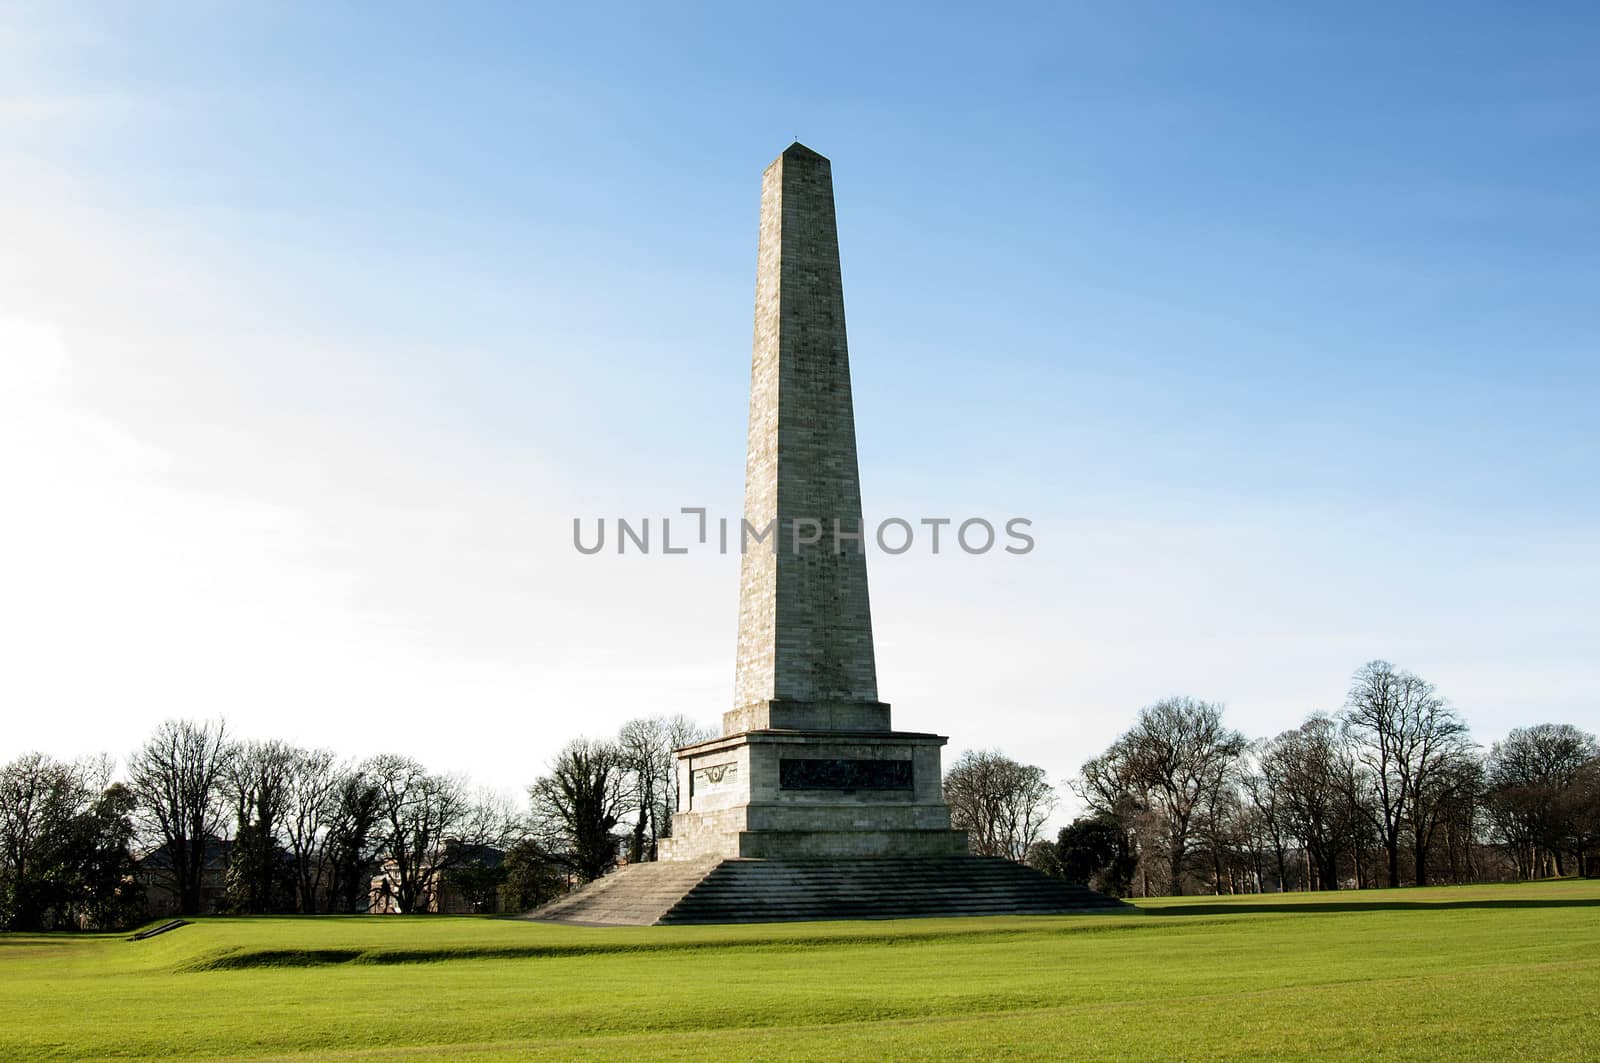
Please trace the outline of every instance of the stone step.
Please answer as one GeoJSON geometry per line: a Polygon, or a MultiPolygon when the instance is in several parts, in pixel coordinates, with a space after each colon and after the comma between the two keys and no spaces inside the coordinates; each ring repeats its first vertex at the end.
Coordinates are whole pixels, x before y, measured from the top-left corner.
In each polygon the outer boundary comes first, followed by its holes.
{"type": "Polygon", "coordinates": [[[734,859],[696,863],[664,862],[627,867],[529,914],[529,918],[600,924],[691,924],[963,915],[1034,914],[1116,909],[1123,903],[1081,887],[1067,885],[1018,864],[995,858],[969,856],[890,859],[781,860],[734,859]]]}
{"type": "Polygon", "coordinates": [[[655,862],[624,867],[547,904],[529,914],[528,918],[584,924],[617,925],[651,925],[695,887],[716,864],[715,860],[696,862],[655,862]]]}

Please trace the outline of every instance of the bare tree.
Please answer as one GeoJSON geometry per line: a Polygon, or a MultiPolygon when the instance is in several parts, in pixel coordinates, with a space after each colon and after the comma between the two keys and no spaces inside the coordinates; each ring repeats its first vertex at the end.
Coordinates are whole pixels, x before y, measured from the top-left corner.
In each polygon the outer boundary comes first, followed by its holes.
{"type": "Polygon", "coordinates": [[[1112,748],[1123,762],[1118,771],[1141,790],[1161,814],[1171,892],[1181,895],[1184,866],[1196,837],[1196,817],[1219,793],[1223,783],[1248,744],[1242,734],[1222,725],[1223,706],[1186,697],[1172,697],[1141,709],[1135,724],[1112,748]]]}
{"type": "Polygon", "coordinates": [[[981,855],[998,856],[1019,862],[1025,861],[1029,848],[1041,838],[1044,825],[1056,806],[1055,793],[1042,768],[1024,765],[996,751],[968,751],[951,766],[944,779],[944,796],[951,809],[953,826],[968,831],[973,851],[981,855]]]}
{"type": "Polygon", "coordinates": [[[1234,767],[1217,778],[1216,784],[1202,800],[1195,818],[1197,839],[1209,856],[1212,891],[1215,895],[1259,891],[1259,853],[1256,849],[1254,808],[1246,804],[1237,781],[1237,761],[1234,767]]]}
{"type": "Polygon", "coordinates": [[[1341,739],[1338,723],[1326,714],[1313,714],[1297,729],[1285,732],[1269,742],[1260,761],[1292,832],[1301,841],[1313,866],[1316,888],[1330,890],[1339,889],[1338,862],[1349,837],[1348,807],[1342,783],[1348,754],[1341,739]]]}
{"type": "Polygon", "coordinates": [[[632,809],[633,822],[628,841],[627,859],[630,864],[654,859],[659,828],[658,814],[661,795],[666,792],[671,772],[671,754],[667,744],[663,722],[659,717],[644,717],[625,723],[618,734],[617,747],[624,776],[623,784],[628,802],[632,809]]]}
{"type": "Polygon", "coordinates": [[[627,846],[627,861],[633,863],[657,859],[657,841],[665,829],[665,801],[673,782],[673,743],[669,720],[665,717],[643,717],[625,723],[619,733],[616,746],[624,776],[623,785],[631,812],[632,823],[627,846]]]}
{"type": "Polygon", "coordinates": [[[1439,837],[1456,838],[1463,832],[1472,833],[1472,820],[1483,783],[1482,761],[1470,747],[1464,723],[1459,744],[1440,752],[1415,778],[1406,817],[1416,885],[1427,885],[1431,875],[1429,858],[1439,837]]]}
{"type": "Polygon", "coordinates": [[[1389,887],[1400,885],[1400,857],[1405,829],[1412,828],[1412,848],[1416,885],[1427,884],[1426,857],[1439,804],[1454,795],[1448,784],[1462,758],[1470,754],[1466,725],[1429,682],[1386,661],[1373,660],[1356,672],[1342,719],[1360,761],[1370,774],[1377,799],[1373,824],[1387,855],[1389,887]]]}
{"type": "Polygon", "coordinates": [[[624,775],[624,787],[632,821],[627,847],[627,858],[630,863],[657,859],[659,838],[670,835],[670,820],[678,802],[674,749],[712,737],[712,733],[683,715],[639,718],[628,722],[620,730],[617,746],[624,775]]]}
{"type": "Polygon", "coordinates": [[[1278,891],[1283,893],[1287,888],[1287,853],[1292,828],[1288,806],[1283,797],[1283,790],[1273,742],[1257,743],[1251,752],[1250,761],[1240,771],[1241,788],[1252,809],[1258,834],[1272,851],[1278,891]]]}
{"type": "Polygon", "coordinates": [[[284,832],[293,863],[297,912],[309,914],[325,910],[323,888],[330,871],[332,848],[329,844],[329,828],[337,813],[339,789],[348,772],[336,764],[335,755],[329,750],[300,750],[295,751],[290,768],[284,812],[284,832]]]}
{"type": "Polygon", "coordinates": [[[568,744],[553,760],[550,772],[529,788],[535,827],[544,850],[585,883],[606,873],[616,862],[619,840],[614,832],[626,807],[624,756],[615,742],[578,739],[568,744]]]}
{"type": "Polygon", "coordinates": [[[1578,863],[1578,874],[1591,877],[1596,873],[1594,863],[1587,853],[1600,837],[1600,755],[1588,760],[1577,772],[1571,789],[1573,813],[1572,820],[1578,863]]]}
{"type": "Polygon", "coordinates": [[[396,910],[405,913],[428,911],[445,873],[474,857],[484,847],[503,843],[508,827],[499,809],[470,793],[465,780],[457,776],[429,774],[418,761],[403,756],[381,755],[366,762],[362,770],[378,790],[378,832],[383,856],[387,857],[385,883],[392,888],[396,910]]]}
{"type": "Polygon", "coordinates": [[[1353,866],[1357,888],[1362,890],[1372,886],[1378,869],[1378,861],[1375,854],[1381,848],[1376,824],[1380,821],[1377,792],[1372,775],[1357,756],[1341,725],[1341,747],[1337,777],[1342,817],[1347,833],[1346,842],[1353,866]]]}
{"type": "Polygon", "coordinates": [[[166,858],[178,899],[180,914],[198,914],[201,906],[203,877],[208,846],[221,837],[224,819],[221,786],[229,759],[225,723],[170,720],[160,725],[145,745],[133,754],[129,763],[129,788],[135,797],[141,824],[166,858]]]}
{"type": "Polygon", "coordinates": [[[1571,725],[1542,724],[1514,730],[1502,741],[1493,745],[1487,763],[1488,802],[1496,831],[1512,855],[1521,877],[1566,873],[1561,857],[1564,848],[1581,853],[1583,803],[1580,786],[1586,767],[1600,757],[1595,738],[1571,725]]]}
{"type": "Polygon", "coordinates": [[[1429,850],[1432,854],[1431,863],[1446,873],[1449,882],[1460,884],[1477,880],[1480,874],[1479,839],[1484,821],[1486,790],[1484,761],[1472,752],[1459,757],[1440,773],[1444,793],[1434,806],[1435,813],[1429,850]]]}

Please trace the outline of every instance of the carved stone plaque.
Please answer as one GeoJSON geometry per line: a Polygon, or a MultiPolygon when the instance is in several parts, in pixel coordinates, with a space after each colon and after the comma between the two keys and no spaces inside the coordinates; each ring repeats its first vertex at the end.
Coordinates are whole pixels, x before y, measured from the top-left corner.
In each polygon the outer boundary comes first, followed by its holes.
{"type": "Polygon", "coordinates": [[[779,784],[782,789],[814,790],[913,790],[913,762],[908,760],[781,758],[779,762],[779,784]]]}
{"type": "Polygon", "coordinates": [[[731,762],[696,767],[693,772],[692,786],[693,792],[701,792],[732,784],[737,773],[737,763],[731,762]]]}

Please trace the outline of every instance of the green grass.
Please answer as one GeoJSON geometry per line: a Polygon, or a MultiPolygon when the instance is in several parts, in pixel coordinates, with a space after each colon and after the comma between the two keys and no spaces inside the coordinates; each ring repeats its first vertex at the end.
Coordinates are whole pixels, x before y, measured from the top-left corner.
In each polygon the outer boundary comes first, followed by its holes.
{"type": "Polygon", "coordinates": [[[1600,1057],[1600,882],[1558,882],[1520,885],[1145,902],[1132,914],[693,928],[588,929],[479,918],[209,919],[139,943],[118,936],[0,935],[0,1058],[318,1058],[497,1059],[643,1056],[692,1059],[771,1058],[1372,1058],[1578,1059],[1600,1057]]]}

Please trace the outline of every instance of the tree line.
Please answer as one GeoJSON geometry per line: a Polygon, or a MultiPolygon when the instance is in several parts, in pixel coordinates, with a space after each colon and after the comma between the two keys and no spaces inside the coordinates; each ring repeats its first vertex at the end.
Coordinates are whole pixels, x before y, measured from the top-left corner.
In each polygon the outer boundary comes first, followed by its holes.
{"type": "Polygon", "coordinates": [[[386,753],[357,761],[280,741],[235,740],[224,721],[165,721],[128,759],[120,780],[106,755],[68,762],[33,752],[0,766],[0,929],[121,928],[153,914],[416,912],[437,911],[446,892],[467,911],[526,910],[626,860],[652,860],[676,802],[672,749],[709,735],[682,716],[632,720],[613,740],[574,740],[557,755],[522,807],[473,786],[464,776],[432,772],[412,757],[386,753]]]}
{"type": "MultiPolygon", "coordinates": [[[[575,739],[558,753],[521,806],[395,753],[354,760],[280,741],[235,740],[223,721],[168,720],[129,758],[119,779],[109,756],[63,761],[32,752],[0,767],[0,928],[124,927],[150,914],[396,912],[465,911],[526,910],[624,863],[654,860],[677,803],[673,750],[713,734],[684,716],[637,718],[608,739],[575,739]]],[[[1356,888],[1596,873],[1591,851],[1600,835],[1600,750],[1594,737],[1566,723],[1520,727],[1485,751],[1473,743],[1464,720],[1430,683],[1385,661],[1373,661],[1356,672],[1345,704],[1269,739],[1253,741],[1225,724],[1222,705],[1187,697],[1166,698],[1140,710],[1130,728],[1067,783],[1087,810],[1053,838],[1043,837],[1059,797],[1045,770],[992,751],[969,751],[949,766],[943,786],[955,826],[968,830],[973,852],[1027,863],[1047,873],[1122,896],[1356,888]]]]}
{"type": "MultiPolygon", "coordinates": [[[[1358,669],[1340,711],[1310,713],[1298,727],[1256,742],[1224,723],[1222,705],[1187,697],[1166,698],[1140,710],[1133,725],[1069,782],[1088,810],[1052,840],[1011,838],[995,850],[1046,871],[1120,896],[1390,887],[1598,873],[1591,853],[1600,838],[1600,749],[1594,736],[1566,723],[1517,728],[1485,750],[1472,741],[1466,722],[1431,682],[1379,659],[1358,669]]],[[[985,823],[952,799],[961,826],[985,823]]]]}

